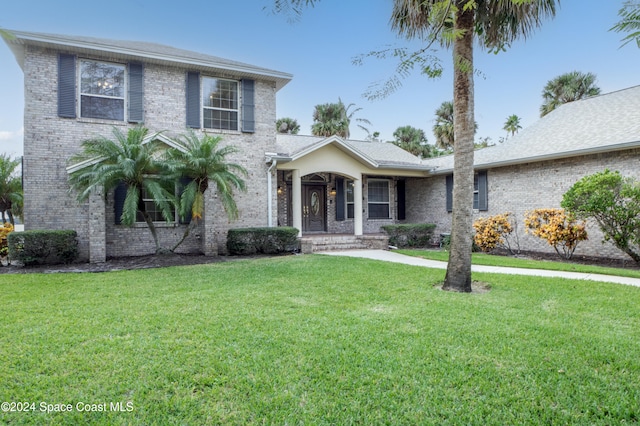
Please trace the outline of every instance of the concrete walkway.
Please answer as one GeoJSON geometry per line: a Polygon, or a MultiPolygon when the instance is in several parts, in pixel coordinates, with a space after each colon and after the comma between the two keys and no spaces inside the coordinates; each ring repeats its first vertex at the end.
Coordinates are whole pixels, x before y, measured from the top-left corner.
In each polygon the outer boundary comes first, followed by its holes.
{"type": "MultiPolygon", "coordinates": [[[[524,275],[587,280],[623,284],[640,287],[640,279],[606,275],[572,272],[517,268],[476,265],[472,265],[472,272],[478,272],[495,273],[517,275],[524,275]]],[[[447,269],[447,263],[439,261],[430,260],[404,255],[396,252],[384,250],[346,250],[340,251],[317,252],[321,254],[337,256],[357,257],[392,262],[438,269],[447,269]]]]}

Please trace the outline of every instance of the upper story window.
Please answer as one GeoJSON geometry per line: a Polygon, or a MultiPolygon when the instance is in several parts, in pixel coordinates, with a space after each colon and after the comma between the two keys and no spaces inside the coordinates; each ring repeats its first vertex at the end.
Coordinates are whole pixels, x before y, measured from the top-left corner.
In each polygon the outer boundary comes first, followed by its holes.
{"type": "Polygon", "coordinates": [[[124,121],[125,114],[126,72],[126,65],[88,60],[80,60],[80,80],[79,84],[80,92],[80,117],[87,118],[93,118],[124,121]]]}
{"type": "Polygon", "coordinates": [[[202,95],[203,109],[203,127],[211,129],[234,130],[238,130],[239,104],[239,85],[237,81],[206,77],[203,77],[202,82],[203,91],[202,95]]]}

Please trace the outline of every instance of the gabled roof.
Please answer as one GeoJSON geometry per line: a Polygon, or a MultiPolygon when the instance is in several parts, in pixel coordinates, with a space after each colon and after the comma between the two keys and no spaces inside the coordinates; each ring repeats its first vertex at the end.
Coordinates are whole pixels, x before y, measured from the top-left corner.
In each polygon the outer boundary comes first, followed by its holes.
{"type": "MultiPolygon", "coordinates": [[[[145,145],[151,142],[159,142],[165,145],[170,148],[174,148],[180,151],[185,152],[187,151],[186,147],[176,141],[176,140],[166,136],[161,133],[155,133],[145,137],[141,144],[145,145]]],[[[66,167],[67,174],[70,174],[74,172],[94,165],[101,161],[105,157],[97,157],[89,159],[83,161],[66,167]]]]}
{"type": "Polygon", "coordinates": [[[276,153],[267,153],[268,157],[283,162],[294,161],[311,153],[327,145],[333,144],[350,156],[372,168],[381,169],[405,169],[423,171],[428,171],[431,167],[426,165],[417,157],[390,143],[346,140],[338,136],[325,137],[292,135],[288,134],[277,134],[276,153]]]}
{"type": "Polygon", "coordinates": [[[27,32],[8,30],[15,38],[4,40],[13,52],[19,65],[23,67],[25,45],[31,45],[57,49],[66,52],[84,54],[107,53],[115,59],[128,60],[144,60],[144,62],[168,65],[185,65],[194,70],[230,74],[239,78],[250,78],[276,82],[277,91],[288,83],[293,75],[244,63],[155,43],[107,39],[66,35],[27,32]]]}
{"type": "MultiPolygon", "coordinates": [[[[627,149],[640,148],[640,86],[635,86],[630,88],[564,104],[519,133],[502,143],[475,151],[474,165],[476,169],[481,169],[572,157],[627,149]]],[[[434,173],[450,173],[453,168],[453,155],[423,160],[435,169],[434,173]]]]}

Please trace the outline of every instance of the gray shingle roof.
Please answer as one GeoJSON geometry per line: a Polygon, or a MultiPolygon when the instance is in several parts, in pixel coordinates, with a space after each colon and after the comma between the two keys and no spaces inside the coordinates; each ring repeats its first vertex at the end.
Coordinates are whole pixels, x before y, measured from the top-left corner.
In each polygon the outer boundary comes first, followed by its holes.
{"type": "MultiPolygon", "coordinates": [[[[640,147],[640,86],[635,86],[630,88],[582,100],[564,104],[519,133],[501,144],[475,151],[474,166],[480,169],[530,162],[571,157],[581,155],[640,147]]],[[[453,155],[431,159],[425,159],[425,163],[431,165],[436,173],[450,172],[453,168],[453,155]]]]}
{"type": "Polygon", "coordinates": [[[277,134],[277,154],[280,156],[294,158],[319,148],[329,143],[336,143],[342,149],[348,151],[366,161],[370,163],[373,167],[384,168],[406,168],[418,170],[429,170],[419,158],[396,146],[390,143],[347,140],[334,136],[329,138],[314,136],[291,135],[285,134],[277,134]]]}
{"type": "Polygon", "coordinates": [[[125,60],[138,60],[145,59],[143,61],[164,64],[179,64],[186,65],[195,70],[205,70],[229,73],[240,78],[244,77],[272,81],[276,83],[277,90],[281,88],[293,78],[290,74],[205,54],[154,43],[134,41],[117,40],[78,36],[27,32],[10,30],[9,32],[14,35],[15,39],[5,41],[13,51],[18,62],[22,68],[24,53],[24,45],[30,44],[39,46],[48,47],[84,54],[98,52],[106,52],[116,58],[121,58],[125,60]]]}

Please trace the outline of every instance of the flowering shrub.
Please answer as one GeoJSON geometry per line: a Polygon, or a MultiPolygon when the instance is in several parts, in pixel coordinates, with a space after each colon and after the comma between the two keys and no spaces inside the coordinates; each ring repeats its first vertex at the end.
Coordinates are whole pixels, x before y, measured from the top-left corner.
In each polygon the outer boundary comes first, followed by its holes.
{"type": "Polygon", "coordinates": [[[489,252],[497,248],[501,248],[506,250],[511,254],[516,254],[519,250],[519,245],[517,239],[517,232],[516,235],[515,244],[511,241],[510,236],[517,227],[517,225],[511,214],[510,212],[478,219],[472,224],[476,232],[474,239],[475,244],[484,252],[489,252]]]}
{"type": "Polygon", "coordinates": [[[547,241],[549,245],[553,246],[556,252],[565,259],[571,259],[574,252],[579,241],[587,240],[587,233],[585,227],[585,221],[578,223],[573,215],[567,215],[563,209],[536,209],[525,213],[525,220],[526,232],[543,239],[547,241]]]}
{"type": "Polygon", "coordinates": [[[5,257],[8,253],[8,246],[7,237],[12,231],[13,233],[14,227],[9,223],[4,223],[2,227],[0,227],[0,257],[5,257]]]}

